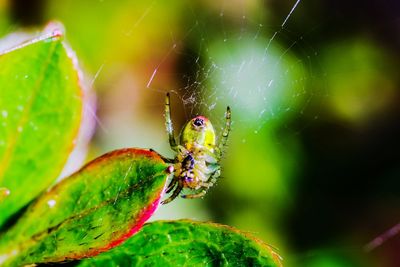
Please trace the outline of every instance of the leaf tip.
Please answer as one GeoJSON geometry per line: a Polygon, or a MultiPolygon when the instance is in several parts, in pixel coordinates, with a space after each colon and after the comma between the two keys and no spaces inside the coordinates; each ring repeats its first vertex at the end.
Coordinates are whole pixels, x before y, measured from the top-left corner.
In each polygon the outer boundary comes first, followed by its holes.
{"type": "Polygon", "coordinates": [[[169,165],[166,169],[167,170],[165,170],[167,174],[172,174],[174,171],[174,166],[173,165],[169,165]]]}
{"type": "Polygon", "coordinates": [[[65,32],[63,24],[59,22],[55,21],[51,21],[45,26],[44,30],[39,32],[39,35],[37,32],[23,31],[18,31],[11,33],[4,37],[0,41],[0,56],[39,42],[46,41],[44,42],[53,41],[60,41],[64,38],[65,32]]]}
{"type": "Polygon", "coordinates": [[[55,21],[50,21],[45,27],[44,31],[43,32],[48,34],[50,38],[55,39],[61,39],[63,38],[65,34],[65,30],[63,25],[61,22],[55,21]]]}

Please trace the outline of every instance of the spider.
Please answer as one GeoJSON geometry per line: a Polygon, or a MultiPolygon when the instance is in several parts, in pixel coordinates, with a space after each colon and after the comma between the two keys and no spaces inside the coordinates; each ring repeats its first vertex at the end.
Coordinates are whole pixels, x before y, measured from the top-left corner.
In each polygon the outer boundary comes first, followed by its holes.
{"type": "Polygon", "coordinates": [[[203,116],[198,116],[190,120],[183,128],[180,134],[179,144],[176,143],[171,117],[170,100],[169,92],[165,99],[165,111],[166,127],[169,139],[170,148],[177,153],[174,159],[168,161],[172,164],[173,170],[173,177],[167,188],[166,193],[173,191],[170,197],[164,200],[161,204],[167,204],[176,198],[185,187],[195,192],[191,194],[183,195],[181,197],[190,199],[203,197],[207,192],[209,188],[213,186],[220,174],[220,162],[222,155],[222,151],[227,142],[228,137],[231,125],[231,112],[228,105],[225,116],[225,126],[220,137],[219,143],[217,146],[215,132],[210,120],[203,116]]]}

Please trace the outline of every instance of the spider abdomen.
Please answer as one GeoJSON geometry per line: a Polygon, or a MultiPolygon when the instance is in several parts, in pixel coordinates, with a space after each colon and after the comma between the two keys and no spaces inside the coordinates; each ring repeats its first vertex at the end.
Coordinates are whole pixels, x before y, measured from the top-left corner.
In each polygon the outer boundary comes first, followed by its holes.
{"type": "MultiPolygon", "coordinates": [[[[187,151],[184,155],[178,156],[176,165],[175,166],[176,173],[175,174],[182,182],[184,187],[192,189],[197,189],[203,186],[203,185],[208,179],[210,175],[207,169],[206,161],[201,157],[196,157],[196,154],[196,153],[189,152],[187,151]]],[[[198,155],[202,155],[201,154],[197,154],[198,155]]]]}

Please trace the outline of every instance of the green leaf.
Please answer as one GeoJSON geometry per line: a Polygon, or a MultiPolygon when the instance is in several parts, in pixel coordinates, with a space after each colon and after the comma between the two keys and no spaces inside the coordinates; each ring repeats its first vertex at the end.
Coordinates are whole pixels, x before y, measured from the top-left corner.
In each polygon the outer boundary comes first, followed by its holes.
{"type": "Polygon", "coordinates": [[[0,201],[0,226],[2,226],[9,216],[13,214],[28,203],[41,192],[49,187],[56,179],[63,168],[74,145],[81,121],[82,105],[81,90],[77,71],[62,42],[60,33],[56,32],[27,43],[0,55],[0,187],[8,190],[9,195],[0,201]]]}
{"type": "Polygon", "coordinates": [[[163,189],[170,169],[157,153],[152,151],[132,148],[119,150],[103,155],[85,166],[78,172],[62,181],[32,204],[14,227],[0,237],[0,265],[9,266],[21,266],[26,264],[50,262],[55,262],[92,256],[118,245],[141,228],[143,224],[153,213],[158,206],[163,189]]]}
{"type": "Polygon", "coordinates": [[[178,221],[159,221],[147,224],[142,229],[139,233],[131,238],[122,245],[110,251],[93,258],[82,261],[78,266],[82,267],[105,266],[269,266],[274,267],[282,265],[280,256],[268,245],[254,238],[247,234],[227,226],[210,223],[204,223],[187,220],[182,220],[178,221]]]}

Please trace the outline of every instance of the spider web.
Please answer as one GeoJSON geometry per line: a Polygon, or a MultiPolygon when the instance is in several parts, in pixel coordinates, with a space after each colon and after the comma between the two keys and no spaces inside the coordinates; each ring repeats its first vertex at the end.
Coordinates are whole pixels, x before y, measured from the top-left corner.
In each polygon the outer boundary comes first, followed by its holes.
{"type": "Polygon", "coordinates": [[[158,90],[151,86],[160,74],[159,69],[169,56],[176,54],[182,63],[179,72],[174,74],[180,82],[180,87],[171,90],[172,97],[178,97],[184,109],[186,121],[199,114],[209,117],[218,130],[224,126],[224,112],[227,106],[231,106],[233,117],[233,125],[245,125],[256,134],[270,121],[286,116],[301,116],[316,93],[313,89],[313,63],[316,59],[317,53],[306,43],[303,35],[294,35],[288,26],[292,15],[301,4],[301,0],[296,0],[278,26],[269,25],[264,17],[265,9],[254,12],[241,11],[236,13],[227,8],[229,3],[224,1],[210,14],[199,13],[194,6],[188,6],[188,16],[191,22],[180,38],[176,38],[174,32],[170,33],[172,37],[170,49],[165,52],[165,57],[154,67],[147,84],[147,88],[151,90],[158,90]]]}
{"type": "MultiPolygon", "coordinates": [[[[320,77],[314,78],[315,66],[318,61],[318,54],[307,42],[307,33],[296,33],[292,31],[296,10],[301,7],[301,0],[295,0],[289,5],[283,15],[274,22],[266,17],[267,8],[259,8],[259,3],[255,1],[234,1],[240,6],[252,2],[256,3],[256,8],[232,8],[232,2],[224,0],[217,3],[207,3],[211,6],[198,8],[199,2],[186,2],[184,6],[186,14],[177,28],[167,24],[160,25],[171,37],[168,45],[154,47],[157,58],[149,68],[146,79],[137,83],[136,88],[142,90],[140,93],[160,96],[156,103],[139,99],[151,111],[157,106],[156,119],[161,119],[156,129],[150,128],[139,131],[136,127],[147,127],[146,121],[151,117],[141,118],[139,114],[135,124],[133,119],[128,121],[121,119],[127,112],[117,110],[118,115],[110,116],[112,123],[104,116],[99,121],[98,141],[104,151],[127,146],[150,147],[168,157],[173,157],[169,148],[165,133],[161,127],[164,121],[160,114],[164,106],[163,98],[168,90],[171,94],[172,117],[176,136],[181,128],[176,119],[179,110],[183,110],[184,118],[180,118],[182,123],[200,114],[211,119],[218,136],[225,124],[224,114],[228,105],[232,111],[232,133],[230,137],[248,144],[252,136],[267,128],[272,130],[271,124],[282,124],[289,129],[289,133],[296,134],[308,125],[299,125],[300,129],[292,129],[292,125],[285,125],[287,117],[310,116],[309,107],[321,90],[316,90],[314,79],[319,81],[320,77]],[[178,83],[172,88],[164,88],[165,77],[178,83]],[[178,61],[176,65],[170,63],[178,61]]],[[[197,211],[193,217],[186,207],[173,210],[172,206],[165,205],[151,220],[190,217],[211,219],[206,210],[201,208],[193,208],[197,211]]],[[[148,21],[157,7],[161,2],[154,0],[148,4],[132,26],[122,29],[127,35],[141,27],[141,21],[148,21]]],[[[107,62],[100,65],[92,82],[98,77],[107,62]]],[[[101,111],[113,114],[115,110],[103,105],[101,111]]],[[[121,110],[133,107],[130,99],[128,104],[120,104],[121,110]]],[[[312,119],[319,117],[311,111],[312,119]]],[[[123,100],[130,98],[123,94],[123,100]]]]}

